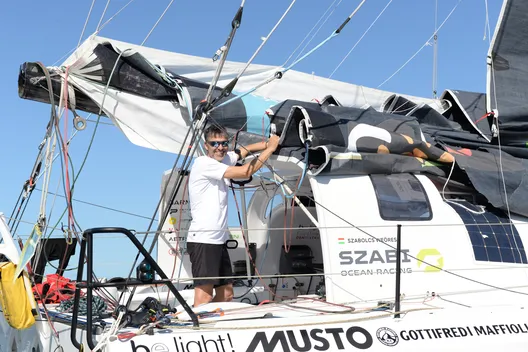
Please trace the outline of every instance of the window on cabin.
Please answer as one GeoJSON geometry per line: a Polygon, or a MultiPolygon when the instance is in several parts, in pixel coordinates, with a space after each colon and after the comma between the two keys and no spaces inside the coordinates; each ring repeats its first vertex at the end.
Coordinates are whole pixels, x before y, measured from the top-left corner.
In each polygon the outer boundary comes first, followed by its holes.
{"type": "Polygon", "coordinates": [[[432,217],[432,212],[430,204],[424,189],[420,182],[414,175],[408,174],[394,174],[390,175],[370,175],[376,194],[381,218],[385,220],[415,221],[430,220],[432,217]]]}

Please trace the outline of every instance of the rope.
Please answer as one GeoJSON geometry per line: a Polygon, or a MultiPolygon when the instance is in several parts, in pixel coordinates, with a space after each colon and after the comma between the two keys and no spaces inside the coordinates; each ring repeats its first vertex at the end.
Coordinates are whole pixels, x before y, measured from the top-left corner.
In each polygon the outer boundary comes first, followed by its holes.
{"type": "MultiPolygon", "coordinates": [[[[106,84],[104,92],[103,97],[99,110],[95,126],[86,152],[78,172],[73,181],[71,188],[71,195],[73,195],[73,190],[78,178],[80,175],[84,167],[93,144],[99,123],[103,110],[103,108],[111,80],[116,69],[120,59],[122,55],[132,49],[126,49],[120,53],[110,73],[107,84],[106,84]]],[[[53,228],[56,229],[62,218],[68,209],[66,208],[53,228]]],[[[50,236],[53,231],[50,233],[50,236]]]]}
{"type": "MultiPolygon", "coordinates": [[[[107,303],[100,297],[96,296],[92,296],[92,316],[99,316],[106,311],[107,307],[107,303]]],[[[74,298],[72,298],[62,301],[57,308],[57,311],[62,312],[69,312],[73,309],[74,303],[74,298]]],[[[80,316],[86,316],[88,312],[87,309],[87,297],[81,297],[79,303],[79,309],[78,311],[80,316]]]]}
{"type": "MultiPolygon", "coordinates": [[[[69,156],[68,149],[69,144],[65,142],[65,138],[67,138],[68,128],[68,111],[69,113],[68,104],[68,75],[69,67],[66,67],[63,87],[64,93],[64,131],[63,138],[61,138],[63,145],[62,150],[64,155],[65,183],[65,194],[66,202],[68,209],[68,231],[74,230],[73,210],[71,202],[71,192],[69,176],[68,157],[69,156]]],[[[46,191],[46,196],[48,193],[46,191]]]]}
{"type": "MultiPolygon", "coordinates": [[[[371,315],[359,318],[345,319],[326,321],[318,321],[316,325],[342,324],[356,322],[367,321],[386,318],[398,314],[402,315],[412,312],[430,310],[436,310],[441,308],[427,306],[429,307],[407,309],[396,312],[381,312],[377,315],[371,315]]],[[[276,329],[286,328],[290,327],[313,326],[313,322],[285,324],[276,325],[276,319],[274,319],[275,323],[274,325],[253,326],[237,326],[224,327],[214,326],[214,330],[239,330],[260,329],[264,329],[272,327],[276,329]]],[[[212,329],[210,327],[202,325],[209,323],[215,324],[219,322],[215,320],[208,321],[201,321],[202,326],[191,328],[194,330],[201,330],[212,329]]],[[[176,329],[186,329],[189,327],[183,326],[175,326],[171,325],[170,327],[176,329]]]]}
{"type": "Polygon", "coordinates": [[[125,313],[124,311],[120,311],[118,316],[117,318],[111,326],[107,333],[103,334],[98,343],[95,347],[92,352],[95,352],[101,349],[104,349],[108,343],[112,341],[112,339],[120,328],[121,326],[121,321],[125,313]]]}

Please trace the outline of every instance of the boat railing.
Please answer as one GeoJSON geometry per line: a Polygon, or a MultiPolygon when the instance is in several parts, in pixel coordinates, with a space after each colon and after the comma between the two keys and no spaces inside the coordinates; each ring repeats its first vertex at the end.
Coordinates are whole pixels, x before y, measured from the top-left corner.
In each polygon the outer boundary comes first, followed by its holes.
{"type": "Polygon", "coordinates": [[[87,338],[87,342],[90,349],[94,349],[96,345],[93,340],[93,322],[92,305],[93,289],[104,287],[113,287],[122,286],[123,282],[93,282],[93,238],[94,234],[120,233],[125,235],[135,246],[144,257],[146,262],[150,264],[153,270],[158,274],[161,279],[148,282],[131,282],[126,284],[130,286],[136,286],[158,284],[162,284],[167,285],[168,289],[172,292],[177,300],[189,315],[195,327],[199,326],[198,319],[196,315],[189,306],[172,282],[150,254],[130,230],[118,227],[102,227],[84,230],[82,237],[77,277],[77,283],[74,298],[71,332],[71,340],[73,345],[80,350],[81,344],[77,339],[76,333],[77,329],[81,289],[86,289],[86,301],[87,315],[86,320],[87,338]],[[82,281],[85,262],[87,271],[86,280],[82,281]]]}

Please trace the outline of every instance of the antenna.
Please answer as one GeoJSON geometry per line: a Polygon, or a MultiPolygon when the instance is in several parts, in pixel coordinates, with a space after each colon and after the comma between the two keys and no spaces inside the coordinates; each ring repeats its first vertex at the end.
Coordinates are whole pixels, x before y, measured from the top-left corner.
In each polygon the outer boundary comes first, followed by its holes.
{"type": "Polygon", "coordinates": [[[432,82],[432,88],[433,98],[436,99],[437,97],[437,63],[438,45],[437,41],[438,37],[437,30],[438,32],[438,0],[435,0],[435,27],[433,41],[434,39],[433,46],[433,59],[432,82]]]}

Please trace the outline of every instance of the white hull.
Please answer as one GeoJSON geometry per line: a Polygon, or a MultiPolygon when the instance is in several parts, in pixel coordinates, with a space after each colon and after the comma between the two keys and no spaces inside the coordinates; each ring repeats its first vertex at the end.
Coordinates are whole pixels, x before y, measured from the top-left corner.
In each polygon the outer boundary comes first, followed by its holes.
{"type": "MultiPolygon", "coordinates": [[[[172,323],[152,330],[152,335],[141,329],[130,327],[112,332],[116,328],[114,318],[106,319],[107,325],[93,336],[93,346],[98,345],[108,351],[159,352],[163,351],[182,352],[207,351],[223,352],[286,351],[343,351],[367,349],[373,351],[436,351],[476,349],[480,351],[525,351],[528,344],[528,321],[524,308],[528,302],[526,264],[477,260],[466,228],[452,207],[444,201],[432,181],[422,174],[416,178],[422,186],[435,217],[426,221],[405,221],[402,230],[400,318],[395,316],[396,259],[392,244],[395,237],[395,224],[380,218],[374,185],[367,176],[347,178],[320,177],[310,180],[315,199],[342,213],[346,209],[346,217],[352,223],[361,223],[368,233],[384,241],[369,241],[364,232],[358,231],[323,209],[308,205],[306,210],[318,219],[319,229],[308,233],[306,228],[313,225],[308,215],[296,206],[291,245],[309,245],[314,254],[314,264],[323,265],[311,283],[310,276],[282,275],[280,261],[283,231],[267,230],[280,227],[283,217],[283,204],[278,204],[274,215],[262,217],[274,193],[256,192],[248,207],[249,242],[256,243],[256,261],[259,268],[259,281],[248,291],[247,276],[240,276],[241,286],[235,287],[235,296],[243,296],[244,302],[214,303],[196,308],[195,313],[213,311],[220,307],[224,314],[200,319],[198,328],[193,327],[188,315],[165,286],[143,286],[136,289],[130,309],[135,309],[148,297],[154,297],[177,308],[178,315],[172,317],[172,323]],[[316,295],[316,284],[325,286],[325,301],[316,295]],[[424,262],[417,260],[424,248],[428,251],[424,262]],[[269,292],[271,284],[277,284],[275,294],[269,292]],[[349,202],[359,197],[361,202],[349,202]]],[[[71,340],[70,315],[64,315],[58,322],[54,313],[49,314],[59,335],[56,339],[42,312],[37,324],[26,331],[14,331],[1,317],[3,351],[55,351],[60,344],[64,351],[77,351],[71,340]]],[[[188,257],[180,252],[167,267],[181,267],[174,279],[182,297],[190,306],[193,301],[193,289],[185,289],[190,279],[188,257]]],[[[519,239],[525,241],[528,234],[525,219],[517,218],[514,223],[519,239]]],[[[233,260],[246,258],[245,248],[242,241],[237,248],[230,250],[233,260]]],[[[89,351],[86,330],[78,329],[76,336],[89,351]]],[[[122,292],[114,287],[107,290],[117,300],[122,292]]],[[[128,300],[130,286],[121,298],[120,305],[128,300]]],[[[79,326],[83,327],[84,317],[79,317],[79,326]]],[[[506,231],[496,236],[512,236],[506,231]]],[[[49,311],[57,307],[47,305],[49,311]]]]}
{"type": "MultiPolygon", "coordinates": [[[[120,334],[137,331],[137,329],[126,329],[113,336],[106,334],[95,336],[96,342],[101,341],[106,351],[128,351],[149,352],[174,351],[178,352],[207,351],[251,352],[264,351],[348,351],[355,350],[386,351],[389,346],[394,351],[466,351],[470,349],[481,351],[525,351],[528,344],[528,321],[523,307],[501,306],[470,308],[457,306],[434,298],[427,303],[402,301],[401,317],[396,319],[391,311],[371,311],[372,305],[355,305],[355,313],[314,314],[310,309],[317,309],[337,312],[343,309],[324,302],[316,302],[300,298],[297,302],[287,306],[283,304],[270,304],[258,307],[237,303],[210,304],[202,309],[211,310],[222,307],[225,313],[222,317],[202,319],[199,329],[188,326],[169,326],[162,330],[154,329],[154,335],[142,334],[131,338],[120,334]]],[[[50,336],[49,326],[44,322],[40,322],[26,331],[4,330],[2,351],[55,351],[59,340],[64,351],[78,351],[70,342],[70,326],[63,323],[54,323],[59,336],[58,340],[50,336]]],[[[84,350],[88,350],[85,331],[79,330],[77,337],[84,340],[84,350]]],[[[6,325],[2,317],[1,326],[6,325]]]]}

